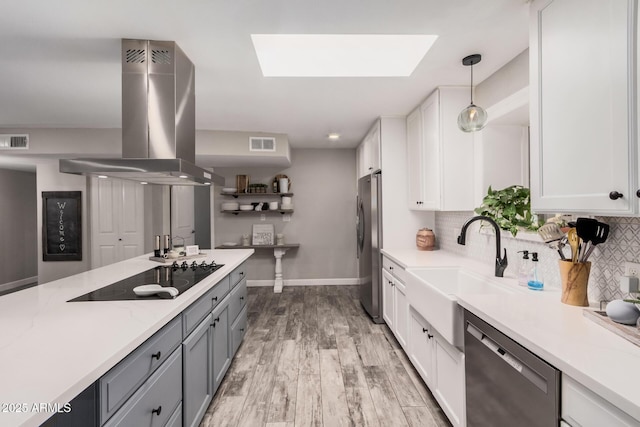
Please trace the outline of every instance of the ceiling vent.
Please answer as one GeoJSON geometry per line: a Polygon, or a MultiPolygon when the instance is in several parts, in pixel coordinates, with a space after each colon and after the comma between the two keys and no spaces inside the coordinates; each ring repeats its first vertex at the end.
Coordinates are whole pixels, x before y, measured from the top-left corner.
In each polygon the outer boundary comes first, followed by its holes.
{"type": "Polygon", "coordinates": [[[249,137],[249,151],[254,152],[276,152],[276,143],[275,138],[271,137],[249,137]]]}
{"type": "Polygon", "coordinates": [[[28,144],[29,136],[26,134],[0,134],[0,149],[4,150],[13,149],[28,149],[28,144]]]}

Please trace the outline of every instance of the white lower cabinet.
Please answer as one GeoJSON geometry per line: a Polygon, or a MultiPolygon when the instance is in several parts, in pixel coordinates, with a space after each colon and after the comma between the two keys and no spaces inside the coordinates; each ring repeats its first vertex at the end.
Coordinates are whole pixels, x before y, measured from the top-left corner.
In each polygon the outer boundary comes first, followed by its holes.
{"type": "Polygon", "coordinates": [[[408,333],[408,315],[409,307],[406,295],[406,285],[396,278],[394,278],[394,293],[395,291],[394,300],[395,305],[394,307],[395,317],[395,336],[403,348],[406,348],[408,333]]]}
{"type": "Polygon", "coordinates": [[[382,272],[383,307],[382,308],[383,314],[383,318],[385,322],[392,331],[395,329],[395,314],[394,285],[395,287],[393,276],[389,273],[383,269],[382,272]]]}
{"type": "Polygon", "coordinates": [[[431,387],[432,381],[431,377],[433,361],[433,356],[431,339],[434,335],[430,331],[431,326],[418,314],[412,309],[410,309],[410,322],[408,354],[410,360],[427,385],[431,387]]]}
{"type": "Polygon", "coordinates": [[[406,286],[402,278],[404,271],[400,266],[394,263],[387,258],[383,258],[382,278],[383,294],[383,318],[388,326],[391,330],[402,347],[406,350],[409,324],[409,315],[408,308],[409,306],[406,295],[406,286]]]}
{"type": "Polygon", "coordinates": [[[465,380],[464,353],[452,346],[434,330],[433,347],[433,355],[432,392],[444,411],[447,415],[454,426],[459,426],[466,425],[465,416],[465,380]]]}
{"type": "Polygon", "coordinates": [[[562,374],[561,381],[561,417],[564,423],[563,426],[578,427],[628,427],[640,425],[640,420],[635,419],[596,394],[567,375],[562,374]]]}
{"type": "Polygon", "coordinates": [[[408,353],[410,360],[431,391],[450,421],[455,426],[466,426],[465,399],[464,353],[448,343],[438,333],[420,314],[410,307],[409,312],[410,324],[408,342],[408,353]]]}

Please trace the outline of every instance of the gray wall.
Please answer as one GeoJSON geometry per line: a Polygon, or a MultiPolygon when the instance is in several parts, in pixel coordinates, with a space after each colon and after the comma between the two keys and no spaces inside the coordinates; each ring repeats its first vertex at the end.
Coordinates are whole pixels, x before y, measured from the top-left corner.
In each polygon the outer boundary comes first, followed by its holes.
{"type": "Polygon", "coordinates": [[[25,279],[36,281],[37,271],[37,216],[36,173],[0,169],[0,234],[4,241],[0,259],[0,286],[25,279]]]}
{"type": "MultiPolygon", "coordinates": [[[[300,243],[300,249],[289,251],[283,258],[284,279],[352,279],[357,277],[355,234],[355,210],[356,190],[353,179],[356,174],[355,149],[292,149],[292,166],[285,169],[263,168],[216,168],[215,172],[225,176],[227,187],[235,187],[235,174],[246,174],[251,176],[251,183],[270,183],[275,175],[282,173],[291,178],[294,209],[290,222],[283,222],[281,214],[267,214],[265,223],[274,224],[275,232],[284,234],[286,243],[300,243]]],[[[261,222],[258,216],[224,214],[220,212],[222,202],[235,200],[221,195],[216,187],[214,209],[215,245],[230,241],[240,243],[241,234],[251,234],[252,224],[261,222]]],[[[274,263],[273,250],[259,249],[249,261],[249,280],[274,280],[274,263]]],[[[249,201],[268,200],[256,197],[239,199],[249,201]]]]}

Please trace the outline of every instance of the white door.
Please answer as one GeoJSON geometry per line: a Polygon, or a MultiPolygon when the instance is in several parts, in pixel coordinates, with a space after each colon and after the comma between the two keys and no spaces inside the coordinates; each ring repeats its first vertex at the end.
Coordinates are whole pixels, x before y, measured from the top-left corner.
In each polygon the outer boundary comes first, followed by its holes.
{"type": "Polygon", "coordinates": [[[408,183],[408,199],[409,209],[416,210],[421,210],[421,205],[420,203],[423,199],[423,180],[421,156],[422,156],[422,119],[420,107],[418,108],[407,117],[407,153],[408,183]]]}
{"type": "Polygon", "coordinates": [[[635,166],[636,158],[636,104],[635,81],[637,77],[635,21],[635,2],[614,0],[572,0],[558,1],[540,0],[532,3],[530,32],[531,110],[531,205],[536,212],[581,212],[604,215],[631,214],[637,211],[635,166]],[[597,60],[584,62],[595,55],[597,60]]]}
{"type": "Polygon", "coordinates": [[[91,267],[95,268],[134,257],[144,253],[144,195],[142,186],[134,182],[115,179],[105,179],[91,178],[91,267]]]}
{"type": "Polygon", "coordinates": [[[171,231],[173,244],[180,244],[184,241],[184,245],[191,245],[195,244],[195,228],[194,205],[194,190],[192,186],[171,186],[171,231]]]}
{"type": "Polygon", "coordinates": [[[440,130],[439,101],[439,92],[435,91],[421,106],[422,124],[422,150],[420,160],[423,173],[422,177],[423,181],[423,197],[420,204],[420,209],[437,210],[441,209],[441,185],[440,181],[442,172],[442,160],[440,150],[440,144],[441,134],[440,130]]]}

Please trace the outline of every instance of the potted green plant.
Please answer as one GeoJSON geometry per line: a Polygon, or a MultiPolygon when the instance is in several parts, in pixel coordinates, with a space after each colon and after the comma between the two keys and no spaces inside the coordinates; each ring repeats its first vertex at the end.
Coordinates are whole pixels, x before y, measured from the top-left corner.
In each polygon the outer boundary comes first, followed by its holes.
{"type": "Polygon", "coordinates": [[[532,214],[530,202],[530,189],[519,185],[514,185],[500,190],[494,190],[489,186],[487,194],[484,198],[482,205],[473,211],[480,215],[484,215],[494,219],[501,229],[509,231],[515,237],[520,229],[535,231],[540,227],[537,216],[532,214]]]}

